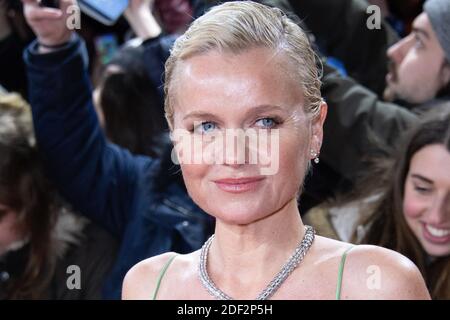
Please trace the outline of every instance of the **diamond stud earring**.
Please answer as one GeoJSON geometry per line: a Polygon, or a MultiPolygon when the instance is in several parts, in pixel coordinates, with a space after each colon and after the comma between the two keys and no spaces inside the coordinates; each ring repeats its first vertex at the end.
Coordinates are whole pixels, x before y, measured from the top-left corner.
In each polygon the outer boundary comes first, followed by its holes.
{"type": "Polygon", "coordinates": [[[319,155],[313,150],[311,150],[311,157],[312,157],[315,164],[318,164],[320,160],[319,159],[319,155]]]}

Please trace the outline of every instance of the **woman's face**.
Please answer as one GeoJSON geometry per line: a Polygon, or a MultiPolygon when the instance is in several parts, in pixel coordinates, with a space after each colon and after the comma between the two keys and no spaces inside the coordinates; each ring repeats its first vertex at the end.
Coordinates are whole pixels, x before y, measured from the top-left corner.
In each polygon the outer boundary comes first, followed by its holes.
{"type": "Polygon", "coordinates": [[[2,254],[14,243],[21,240],[21,236],[18,230],[18,217],[17,213],[6,206],[0,203],[0,255],[2,254]]]}
{"type": "Polygon", "coordinates": [[[409,226],[427,253],[432,256],[445,256],[450,254],[450,152],[442,145],[428,145],[415,153],[411,160],[410,167],[405,183],[405,192],[403,205],[404,215],[409,226]]]}
{"type": "Polygon", "coordinates": [[[183,175],[189,194],[202,209],[224,222],[243,225],[263,218],[280,209],[295,197],[303,181],[312,150],[319,152],[322,136],[322,127],[326,112],[326,105],[322,106],[320,116],[312,120],[304,113],[304,101],[302,89],[290,70],[291,65],[283,54],[274,55],[272,50],[256,48],[237,55],[212,52],[192,57],[178,64],[176,68],[173,89],[174,124],[173,137],[178,153],[183,175]],[[188,136],[184,143],[179,143],[177,130],[188,136]],[[193,156],[192,161],[186,161],[186,155],[193,156]],[[201,154],[200,162],[193,159],[201,154]],[[185,143],[191,143],[191,152],[185,143]]]}

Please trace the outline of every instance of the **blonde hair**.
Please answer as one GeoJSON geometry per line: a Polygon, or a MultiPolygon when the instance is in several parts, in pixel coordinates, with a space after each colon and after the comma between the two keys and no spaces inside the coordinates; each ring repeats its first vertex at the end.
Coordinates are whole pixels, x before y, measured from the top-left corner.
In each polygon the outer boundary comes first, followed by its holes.
{"type": "Polygon", "coordinates": [[[6,93],[0,92],[0,138],[4,139],[11,136],[19,136],[26,137],[28,142],[28,147],[34,147],[35,143],[31,113],[31,109],[28,103],[17,93],[6,93]]]}
{"type": "Polygon", "coordinates": [[[204,54],[213,50],[230,53],[238,54],[250,49],[259,47],[273,49],[274,53],[283,52],[293,63],[294,68],[293,73],[298,75],[300,85],[304,92],[305,104],[305,112],[316,116],[319,112],[322,101],[320,90],[321,85],[319,68],[317,68],[318,61],[306,33],[280,10],[250,1],[236,1],[222,4],[214,7],[204,15],[193,22],[187,31],[176,40],[165,66],[165,115],[171,129],[173,128],[173,116],[172,85],[174,81],[174,71],[178,61],[187,59],[195,55],[204,54]]]}

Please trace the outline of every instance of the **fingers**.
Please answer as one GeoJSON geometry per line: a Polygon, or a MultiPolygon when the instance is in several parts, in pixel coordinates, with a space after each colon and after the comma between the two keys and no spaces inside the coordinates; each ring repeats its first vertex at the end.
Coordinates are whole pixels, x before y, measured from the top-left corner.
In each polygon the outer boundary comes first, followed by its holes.
{"type": "Polygon", "coordinates": [[[37,0],[22,0],[24,7],[24,11],[25,15],[29,21],[48,20],[53,20],[60,19],[63,14],[60,9],[44,7],[40,7],[37,0]]]}
{"type": "Polygon", "coordinates": [[[45,19],[52,20],[56,20],[61,18],[62,16],[62,11],[58,9],[50,8],[44,8],[38,7],[27,11],[26,14],[29,20],[47,20],[45,19]]]}

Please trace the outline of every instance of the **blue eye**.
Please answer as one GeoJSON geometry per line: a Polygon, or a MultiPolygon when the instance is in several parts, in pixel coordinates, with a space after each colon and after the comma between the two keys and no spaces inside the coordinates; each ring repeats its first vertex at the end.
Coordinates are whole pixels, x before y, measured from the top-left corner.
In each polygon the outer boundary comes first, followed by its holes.
{"type": "Polygon", "coordinates": [[[269,129],[275,127],[278,123],[272,118],[264,118],[257,120],[256,123],[259,126],[263,128],[267,128],[269,129]]]}
{"type": "Polygon", "coordinates": [[[195,132],[203,134],[203,133],[207,133],[211,132],[216,128],[216,124],[213,122],[203,122],[195,128],[195,132]]]}

